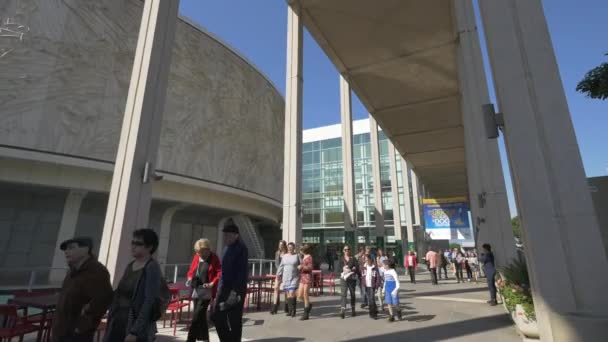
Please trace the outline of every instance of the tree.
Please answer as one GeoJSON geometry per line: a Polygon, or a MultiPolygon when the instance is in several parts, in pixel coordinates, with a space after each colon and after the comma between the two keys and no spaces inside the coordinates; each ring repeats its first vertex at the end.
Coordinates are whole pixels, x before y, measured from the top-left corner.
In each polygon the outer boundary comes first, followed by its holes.
{"type": "Polygon", "coordinates": [[[448,247],[452,250],[454,249],[458,249],[460,250],[462,246],[460,244],[456,243],[452,243],[448,245],[450,246],[448,247]]]}
{"type": "Polygon", "coordinates": [[[608,98],[608,62],[606,62],[593,69],[588,72],[585,76],[582,81],[580,81],[576,88],[577,91],[582,93],[591,98],[604,100],[608,98]]]}
{"type": "Polygon", "coordinates": [[[520,220],[518,216],[516,216],[511,219],[511,222],[514,236],[519,240],[521,240],[522,236],[521,224],[520,220]]]}

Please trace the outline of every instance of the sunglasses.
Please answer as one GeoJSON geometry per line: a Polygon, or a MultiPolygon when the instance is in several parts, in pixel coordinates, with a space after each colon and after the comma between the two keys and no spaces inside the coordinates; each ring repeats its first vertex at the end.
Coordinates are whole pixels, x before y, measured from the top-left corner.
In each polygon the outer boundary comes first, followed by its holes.
{"type": "Polygon", "coordinates": [[[142,246],[146,245],[143,243],[145,242],[135,240],[131,241],[131,245],[134,246],[142,246]]]}

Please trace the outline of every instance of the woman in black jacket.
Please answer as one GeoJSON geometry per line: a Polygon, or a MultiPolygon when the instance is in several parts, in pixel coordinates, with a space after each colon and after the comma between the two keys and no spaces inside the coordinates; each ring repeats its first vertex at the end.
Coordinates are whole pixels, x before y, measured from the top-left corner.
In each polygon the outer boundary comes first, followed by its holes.
{"type": "Polygon", "coordinates": [[[344,254],[340,259],[340,269],[342,270],[340,282],[341,286],[341,308],[340,315],[343,320],[345,317],[346,305],[347,289],[350,293],[352,316],[356,316],[356,312],[355,305],[356,301],[355,292],[357,277],[360,272],[359,268],[359,264],[356,258],[352,256],[350,246],[345,245],[343,249],[344,254]]]}
{"type": "Polygon", "coordinates": [[[154,313],[156,302],[160,295],[161,281],[161,272],[159,263],[152,258],[152,254],[156,251],[159,243],[157,234],[152,229],[139,229],[134,232],[131,244],[132,254],[135,260],[129,264],[122,277],[116,290],[109,314],[108,330],[103,342],[149,342],[154,341],[156,331],[156,318],[154,313]]]}

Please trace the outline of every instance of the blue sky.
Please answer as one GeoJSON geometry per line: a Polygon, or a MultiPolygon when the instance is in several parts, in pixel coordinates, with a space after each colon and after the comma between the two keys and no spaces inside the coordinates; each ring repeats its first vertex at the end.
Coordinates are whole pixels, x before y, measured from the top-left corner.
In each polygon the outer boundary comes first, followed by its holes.
{"type": "MultiPolygon", "coordinates": [[[[587,175],[592,176],[608,175],[608,101],[591,100],[576,92],[575,87],[586,72],[608,58],[603,55],[608,52],[608,21],[606,17],[608,10],[608,0],[547,0],[543,2],[575,128],[587,175]]],[[[284,0],[225,0],[219,1],[181,0],[180,14],[188,17],[219,37],[246,57],[274,82],[280,92],[284,95],[285,85],[286,28],[287,24],[286,15],[287,7],[284,0]]],[[[304,128],[310,128],[339,123],[339,83],[338,74],[333,65],[310,36],[305,32],[304,44],[304,128]]],[[[367,110],[354,98],[353,113],[355,119],[367,118],[367,110]]],[[[516,213],[508,174],[505,167],[512,216],[516,213]]],[[[504,158],[504,149],[501,145],[501,151],[504,158]]],[[[507,162],[503,157],[503,167],[507,162]]]]}

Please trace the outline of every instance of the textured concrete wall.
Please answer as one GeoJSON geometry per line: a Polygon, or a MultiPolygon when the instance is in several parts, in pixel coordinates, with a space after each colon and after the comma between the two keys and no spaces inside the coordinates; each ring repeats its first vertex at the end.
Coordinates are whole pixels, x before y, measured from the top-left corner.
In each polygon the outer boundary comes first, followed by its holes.
{"type": "MultiPolygon", "coordinates": [[[[4,76],[0,86],[0,144],[110,161],[115,158],[127,93],[143,2],[136,0],[5,0],[0,2],[0,74],[4,76]]],[[[279,93],[258,71],[219,42],[182,20],[178,26],[172,64],[157,168],[166,171],[220,183],[281,200],[283,151],[283,100],[279,93]]]]}

